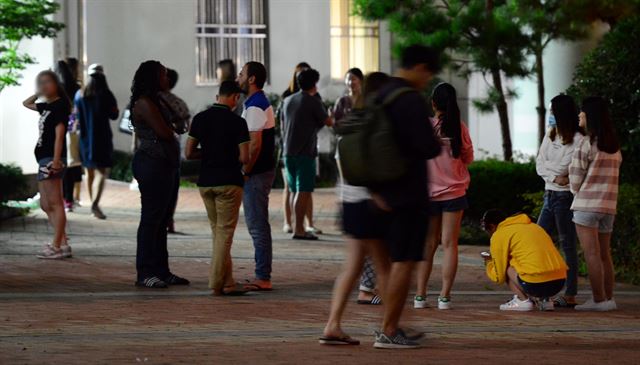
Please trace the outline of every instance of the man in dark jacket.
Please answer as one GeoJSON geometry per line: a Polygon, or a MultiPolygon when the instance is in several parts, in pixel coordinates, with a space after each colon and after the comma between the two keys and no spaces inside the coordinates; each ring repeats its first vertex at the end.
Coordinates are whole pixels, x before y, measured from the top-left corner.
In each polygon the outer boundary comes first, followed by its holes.
{"type": "Polygon", "coordinates": [[[427,208],[428,204],[428,192],[426,160],[437,156],[440,152],[440,145],[434,135],[429,119],[429,109],[422,93],[432,78],[440,69],[439,54],[428,47],[414,45],[405,49],[402,55],[402,64],[396,75],[379,93],[377,100],[381,101],[397,89],[410,87],[416,91],[407,92],[396,98],[387,108],[388,116],[393,124],[398,142],[409,162],[409,171],[402,179],[377,187],[373,192],[374,202],[385,212],[387,224],[385,236],[392,265],[388,281],[383,294],[383,301],[385,308],[382,328],[376,337],[375,348],[414,348],[420,346],[419,336],[408,336],[399,326],[399,322],[408,292],[415,263],[424,260],[423,256],[428,220],[427,208]]]}

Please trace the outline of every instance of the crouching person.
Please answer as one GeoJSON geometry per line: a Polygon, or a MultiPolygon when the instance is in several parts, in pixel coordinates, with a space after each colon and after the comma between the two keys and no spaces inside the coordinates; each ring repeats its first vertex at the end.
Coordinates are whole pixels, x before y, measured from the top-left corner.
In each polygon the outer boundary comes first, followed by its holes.
{"type": "Polygon", "coordinates": [[[500,306],[500,310],[511,311],[532,311],[538,303],[541,310],[553,310],[553,302],[548,299],[561,291],[564,286],[568,267],[546,231],[532,222],[526,214],[518,214],[507,218],[500,210],[489,210],[484,215],[482,221],[483,228],[491,236],[490,253],[483,253],[487,274],[490,279],[499,284],[506,282],[510,289],[515,294],[512,300],[500,306]]]}

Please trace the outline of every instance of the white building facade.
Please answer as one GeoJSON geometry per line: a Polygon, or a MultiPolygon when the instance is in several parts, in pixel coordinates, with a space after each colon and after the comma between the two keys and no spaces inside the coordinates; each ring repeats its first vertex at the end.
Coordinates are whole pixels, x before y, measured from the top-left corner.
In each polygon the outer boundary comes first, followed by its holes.
{"type": "MultiPolygon", "coordinates": [[[[55,60],[70,57],[77,57],[85,67],[97,62],[104,66],[110,88],[114,92],[121,110],[127,105],[132,77],[139,64],[145,60],[154,59],[177,71],[181,77],[174,92],[185,100],[194,115],[214,101],[218,82],[215,78],[215,66],[220,59],[230,58],[240,65],[249,60],[258,60],[266,64],[269,75],[266,91],[280,94],[288,85],[295,65],[304,60],[321,73],[320,91],[325,99],[334,100],[344,91],[342,80],[345,71],[350,67],[359,67],[366,72],[375,71],[394,72],[391,52],[392,38],[384,23],[363,22],[351,15],[351,0],[57,0],[62,5],[56,20],[66,23],[66,27],[55,40],[34,39],[23,43],[22,48],[37,59],[38,63],[25,70],[21,86],[5,89],[0,96],[0,163],[17,163],[27,173],[35,173],[36,165],[31,152],[37,137],[37,115],[21,107],[21,101],[33,93],[34,77],[40,70],[52,67],[55,60]]],[[[497,115],[477,113],[468,101],[483,94],[487,86],[480,75],[466,81],[448,73],[439,76],[457,86],[463,118],[468,122],[477,152],[486,150],[489,155],[501,155],[501,140],[497,115]]],[[[535,153],[537,144],[535,84],[527,80],[510,81],[522,97],[509,103],[515,149],[530,154],[535,153]]],[[[553,45],[545,60],[547,67],[547,99],[569,86],[574,67],[587,47],[582,45],[553,45]]],[[[127,151],[130,147],[130,136],[118,132],[117,121],[112,121],[115,149],[127,151]]]]}

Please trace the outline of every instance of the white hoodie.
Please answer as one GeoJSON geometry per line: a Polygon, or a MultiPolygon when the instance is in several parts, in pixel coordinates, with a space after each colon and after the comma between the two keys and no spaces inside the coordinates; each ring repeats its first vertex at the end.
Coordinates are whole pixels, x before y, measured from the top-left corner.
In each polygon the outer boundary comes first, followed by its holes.
{"type": "Polygon", "coordinates": [[[545,182],[545,190],[560,191],[570,191],[570,185],[561,186],[553,182],[557,176],[563,176],[568,177],[569,173],[569,166],[571,163],[575,148],[583,137],[581,133],[577,132],[574,137],[573,143],[569,144],[563,144],[560,135],[556,135],[555,141],[551,140],[548,133],[544,138],[539,151],[536,161],[536,169],[538,174],[545,182]]]}

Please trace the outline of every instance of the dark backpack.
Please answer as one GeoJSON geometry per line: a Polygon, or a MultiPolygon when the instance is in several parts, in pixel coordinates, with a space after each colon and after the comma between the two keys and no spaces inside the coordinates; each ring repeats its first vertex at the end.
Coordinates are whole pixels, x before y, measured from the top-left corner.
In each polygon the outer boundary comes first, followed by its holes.
{"type": "Polygon", "coordinates": [[[388,115],[386,108],[400,96],[409,92],[415,92],[413,88],[403,87],[395,90],[388,95],[380,102],[369,101],[364,109],[352,111],[339,128],[337,128],[337,133],[341,136],[338,143],[339,163],[345,180],[350,185],[370,187],[398,180],[408,173],[408,161],[400,149],[399,143],[395,134],[393,124],[388,115]]]}

